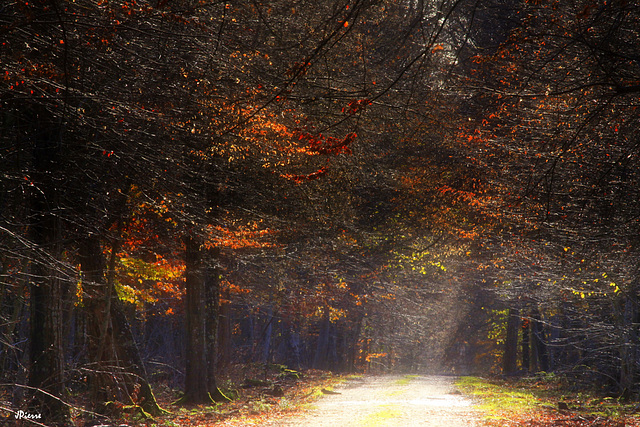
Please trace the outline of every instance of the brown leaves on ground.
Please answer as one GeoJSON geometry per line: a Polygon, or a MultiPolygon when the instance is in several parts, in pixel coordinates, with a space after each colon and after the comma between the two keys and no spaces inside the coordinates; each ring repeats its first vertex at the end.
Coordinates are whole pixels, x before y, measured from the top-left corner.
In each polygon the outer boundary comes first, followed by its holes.
{"type": "Polygon", "coordinates": [[[542,419],[530,420],[518,425],[522,426],[533,427],[565,426],[570,427],[627,427],[638,426],[640,425],[637,420],[633,419],[626,420],[612,419],[596,416],[586,416],[572,415],[570,416],[561,416],[557,418],[550,417],[546,419],[542,419]]]}
{"type": "Polygon", "coordinates": [[[640,422],[637,418],[629,417],[614,418],[592,415],[582,415],[575,413],[556,413],[550,411],[536,414],[535,418],[527,419],[510,419],[488,420],[484,422],[487,427],[640,427],[640,422]]]}
{"type": "Polygon", "coordinates": [[[267,420],[272,421],[300,411],[302,406],[311,402],[319,396],[321,389],[330,387],[338,381],[339,377],[323,371],[309,370],[296,375],[271,369],[266,370],[259,365],[245,366],[237,365],[229,374],[229,378],[220,382],[229,384],[237,395],[231,402],[217,405],[201,405],[186,407],[171,405],[177,399],[170,393],[157,393],[161,406],[172,413],[154,420],[157,427],[168,426],[180,427],[195,426],[205,427],[263,425],[267,420]]]}

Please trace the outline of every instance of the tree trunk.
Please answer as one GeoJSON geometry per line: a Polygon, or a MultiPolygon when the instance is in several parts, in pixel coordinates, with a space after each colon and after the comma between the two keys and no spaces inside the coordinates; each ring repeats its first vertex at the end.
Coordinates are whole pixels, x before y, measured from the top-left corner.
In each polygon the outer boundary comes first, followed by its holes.
{"type": "Polygon", "coordinates": [[[550,371],[554,371],[558,365],[558,354],[562,351],[560,346],[558,344],[560,337],[560,321],[561,313],[556,309],[554,314],[550,316],[550,330],[548,334],[548,342],[552,344],[547,347],[547,352],[549,368],[550,371]]]}
{"type": "Polygon", "coordinates": [[[217,369],[220,370],[228,366],[231,362],[232,336],[232,328],[233,328],[231,316],[232,312],[230,305],[230,297],[227,291],[221,300],[219,307],[219,320],[218,329],[217,350],[216,354],[217,358],[217,369]]]}
{"type": "Polygon", "coordinates": [[[547,342],[544,326],[541,320],[541,315],[539,310],[535,308],[532,315],[532,322],[531,326],[532,336],[532,352],[535,356],[535,364],[536,370],[545,371],[549,371],[549,360],[547,346],[546,342],[547,342]]]}
{"type": "Polygon", "coordinates": [[[124,372],[125,383],[128,397],[133,404],[138,406],[144,410],[148,415],[160,415],[166,413],[158,404],[152,391],[146,370],[132,332],[131,326],[126,317],[124,307],[118,297],[114,295],[111,307],[111,315],[116,346],[115,350],[124,372]]]}
{"type": "Polygon", "coordinates": [[[200,242],[190,237],[185,240],[186,312],[187,344],[186,363],[185,394],[181,403],[197,404],[206,403],[211,401],[208,390],[208,372],[206,339],[207,333],[205,311],[206,313],[205,285],[202,268],[200,242]]]}
{"type": "Polygon", "coordinates": [[[513,375],[517,373],[517,359],[518,329],[520,322],[520,316],[519,309],[509,309],[508,312],[506,330],[506,335],[503,359],[503,373],[506,375],[513,375]]]}
{"type": "Polygon", "coordinates": [[[328,365],[330,329],[330,318],[327,308],[322,319],[319,332],[313,366],[317,369],[326,369],[328,365]]]}
{"type": "Polygon", "coordinates": [[[274,318],[273,313],[273,309],[270,304],[267,310],[266,324],[263,330],[261,339],[262,343],[261,354],[260,359],[261,363],[266,365],[269,361],[269,357],[271,353],[272,338],[273,328],[273,322],[274,318]]]}
{"type": "Polygon", "coordinates": [[[287,344],[288,351],[287,352],[288,360],[287,364],[296,370],[300,370],[302,366],[301,343],[299,331],[296,330],[289,325],[287,325],[287,333],[288,337],[287,344]]]}
{"type": "Polygon", "coordinates": [[[61,401],[65,389],[62,320],[63,281],[61,277],[62,225],[59,213],[56,162],[59,150],[59,132],[52,130],[56,126],[36,113],[37,133],[34,139],[33,161],[34,165],[31,222],[29,234],[36,249],[31,265],[30,306],[30,364],[29,385],[43,391],[36,393],[34,403],[41,418],[51,425],[61,425],[68,424],[70,415],[69,408],[61,401]]]}
{"type": "Polygon", "coordinates": [[[348,372],[357,372],[357,357],[359,349],[359,346],[358,346],[363,324],[364,320],[364,315],[359,312],[355,321],[355,326],[351,328],[352,333],[351,336],[349,352],[348,357],[348,372]]]}
{"type": "Polygon", "coordinates": [[[629,399],[636,383],[637,371],[636,367],[637,359],[637,349],[638,333],[637,328],[639,313],[637,306],[636,292],[630,292],[628,296],[621,296],[616,308],[618,328],[621,332],[619,349],[620,359],[620,386],[621,396],[625,399],[629,399]]]}
{"type": "Polygon", "coordinates": [[[86,297],[84,303],[87,315],[87,329],[89,336],[89,356],[92,368],[91,383],[91,401],[98,406],[95,411],[99,413],[109,413],[106,402],[120,401],[128,405],[137,405],[150,415],[159,415],[165,412],[158,405],[149,383],[146,371],[123,307],[115,291],[113,274],[115,267],[117,245],[112,246],[108,269],[109,273],[106,279],[104,273],[105,265],[103,253],[98,237],[92,235],[81,243],[79,258],[83,275],[83,285],[86,297]]]}
{"type": "MultiPolygon", "coordinates": [[[[213,324],[209,318],[218,314],[213,312],[215,303],[208,303],[206,284],[207,283],[203,265],[201,245],[200,241],[194,237],[186,237],[185,242],[186,311],[187,344],[186,361],[185,394],[178,402],[182,404],[196,404],[209,403],[213,401],[225,401],[229,400],[216,387],[213,372],[214,355],[209,353],[214,349],[208,343],[208,337],[215,337],[215,331],[210,329],[213,324]],[[211,367],[209,363],[211,358],[211,367]]],[[[213,298],[209,294],[209,301],[213,298]]]]}
{"type": "MultiPolygon", "coordinates": [[[[219,313],[220,309],[220,286],[219,273],[215,268],[207,269],[205,286],[206,298],[206,309],[205,313],[206,319],[206,329],[207,367],[208,392],[214,401],[224,401],[229,400],[219,391],[216,380],[216,353],[219,347],[218,342],[219,313]]],[[[219,256],[216,250],[214,257],[219,256]]]]}
{"type": "MultiPolygon", "coordinates": [[[[0,288],[0,307],[11,307],[10,313],[7,313],[6,327],[3,331],[3,335],[0,339],[7,343],[0,355],[0,381],[7,383],[11,382],[22,383],[11,376],[10,373],[18,372],[20,353],[15,344],[21,341],[19,331],[20,318],[24,315],[26,304],[27,289],[28,285],[20,281],[11,292],[8,284],[3,282],[0,288]]],[[[0,265],[0,275],[5,271],[0,265]]]]}
{"type": "Polygon", "coordinates": [[[113,344],[108,333],[111,296],[107,288],[107,284],[104,280],[104,259],[98,238],[88,238],[81,242],[79,249],[79,261],[82,274],[83,305],[86,318],[89,364],[90,370],[89,380],[90,390],[90,401],[94,405],[93,411],[102,414],[106,413],[105,402],[117,400],[115,394],[110,384],[111,376],[108,372],[108,366],[111,362],[111,357],[103,357],[106,353],[105,348],[112,348],[113,344]]]}
{"type": "Polygon", "coordinates": [[[522,370],[526,373],[528,373],[530,368],[530,323],[529,319],[523,319],[522,324],[522,342],[521,340],[522,348],[522,370]]]}
{"type": "Polygon", "coordinates": [[[49,268],[39,265],[33,267],[32,273],[38,281],[31,284],[31,318],[30,359],[31,365],[30,369],[29,386],[42,390],[35,395],[36,412],[51,425],[63,425],[69,423],[69,408],[61,401],[64,391],[64,364],[62,326],[62,283],[60,279],[55,277],[49,268]]]}

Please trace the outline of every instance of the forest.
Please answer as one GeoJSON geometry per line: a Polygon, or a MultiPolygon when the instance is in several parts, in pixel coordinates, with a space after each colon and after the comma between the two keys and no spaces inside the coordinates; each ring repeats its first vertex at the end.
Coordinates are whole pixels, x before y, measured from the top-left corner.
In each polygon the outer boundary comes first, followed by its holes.
{"type": "Polygon", "coordinates": [[[281,366],[283,373],[314,369],[338,372],[488,374],[556,373],[637,400],[640,390],[640,144],[640,4],[627,0],[8,0],[0,5],[0,420],[20,412],[38,414],[39,425],[62,426],[113,415],[115,409],[137,405],[148,415],[162,412],[152,391],[160,385],[181,391],[180,403],[187,405],[230,399],[220,382],[237,367],[255,364],[281,366]]]}

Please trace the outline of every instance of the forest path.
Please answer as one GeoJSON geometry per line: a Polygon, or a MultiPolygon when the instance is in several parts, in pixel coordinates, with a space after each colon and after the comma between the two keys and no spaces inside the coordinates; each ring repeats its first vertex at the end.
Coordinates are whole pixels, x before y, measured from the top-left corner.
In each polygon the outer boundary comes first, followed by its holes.
{"type": "Polygon", "coordinates": [[[336,387],[335,391],[341,394],[325,396],[315,403],[312,409],[305,413],[294,417],[276,420],[264,425],[272,427],[335,427],[396,426],[471,427],[480,425],[478,413],[471,407],[472,401],[455,392],[454,378],[443,376],[380,376],[352,379],[336,387]]]}

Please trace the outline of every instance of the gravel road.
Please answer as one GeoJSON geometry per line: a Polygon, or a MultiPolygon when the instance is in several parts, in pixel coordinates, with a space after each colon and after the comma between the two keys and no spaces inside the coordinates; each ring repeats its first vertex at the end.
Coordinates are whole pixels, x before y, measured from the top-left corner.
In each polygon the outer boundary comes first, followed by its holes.
{"type": "Polygon", "coordinates": [[[469,400],[456,393],[452,377],[440,376],[384,376],[353,379],[344,384],[338,386],[333,390],[341,394],[323,396],[307,413],[291,418],[274,421],[266,425],[272,427],[372,427],[395,426],[470,427],[479,425],[478,418],[469,400]]]}

